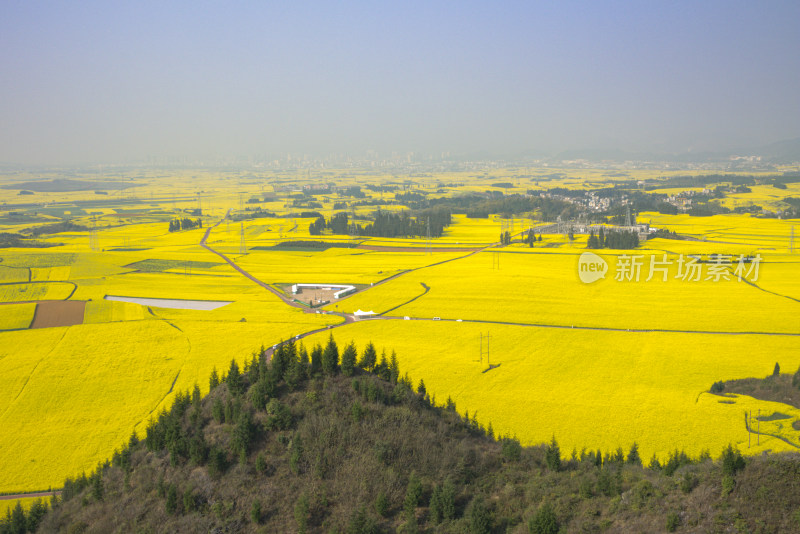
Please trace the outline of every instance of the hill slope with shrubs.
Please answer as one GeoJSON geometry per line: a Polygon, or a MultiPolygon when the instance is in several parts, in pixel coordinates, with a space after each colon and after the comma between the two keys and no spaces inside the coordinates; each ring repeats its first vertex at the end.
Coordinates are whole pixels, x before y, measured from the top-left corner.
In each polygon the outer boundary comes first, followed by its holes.
{"type": "Polygon", "coordinates": [[[634,444],[612,451],[561,451],[555,438],[548,444],[524,448],[512,437],[497,437],[468,416],[460,415],[449,399],[440,407],[427,396],[423,382],[413,387],[410,378],[401,376],[395,355],[379,357],[371,344],[359,355],[353,343],[340,352],[332,337],[326,347],[316,346],[310,352],[290,342],[280,346],[269,362],[262,351],[241,369],[234,361],[222,376],[211,375],[211,392],[202,398],[199,389],[178,395],[172,407],[153,420],[141,440],[133,435],[129,444],[93,473],[65,481],[61,498],[54,498],[47,513],[38,505],[35,518],[18,508],[0,522],[0,532],[345,532],[532,532],[786,532],[800,529],[800,454],[780,454],[746,459],[730,446],[714,461],[708,453],[693,459],[676,450],[665,463],[652,459],[643,463],[634,444]]]}

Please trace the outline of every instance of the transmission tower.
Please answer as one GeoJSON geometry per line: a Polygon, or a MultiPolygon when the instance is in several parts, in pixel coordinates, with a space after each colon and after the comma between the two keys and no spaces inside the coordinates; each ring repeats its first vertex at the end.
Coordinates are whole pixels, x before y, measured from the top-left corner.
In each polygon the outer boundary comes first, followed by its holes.
{"type": "Polygon", "coordinates": [[[350,226],[350,237],[354,240],[358,238],[358,226],[356,222],[355,211],[354,207],[351,205],[351,215],[352,223],[350,226]]]}
{"type": "Polygon", "coordinates": [[[630,209],[630,205],[627,205],[626,218],[626,220],[625,225],[629,228],[632,226],[630,209]]]}
{"type": "Polygon", "coordinates": [[[198,205],[197,209],[198,211],[198,215],[202,215],[202,204],[201,195],[202,194],[198,193],[197,198],[198,205]]]}
{"type": "Polygon", "coordinates": [[[91,250],[95,252],[99,250],[99,242],[97,232],[96,217],[92,217],[91,226],[89,234],[89,246],[91,250]]]}
{"type": "Polygon", "coordinates": [[[245,238],[244,227],[243,223],[244,222],[240,223],[240,254],[244,256],[247,252],[245,238]]]}
{"type": "Polygon", "coordinates": [[[789,249],[789,254],[793,253],[793,247],[794,231],[794,227],[793,225],[790,229],[789,249]]]}
{"type": "Polygon", "coordinates": [[[430,221],[430,217],[428,217],[427,220],[426,241],[426,254],[429,255],[431,254],[431,236],[430,221]]]}
{"type": "Polygon", "coordinates": [[[484,348],[484,337],[483,333],[480,333],[480,360],[481,366],[483,359],[484,355],[486,356],[487,366],[490,366],[490,335],[488,331],[485,337],[485,351],[484,348]]]}

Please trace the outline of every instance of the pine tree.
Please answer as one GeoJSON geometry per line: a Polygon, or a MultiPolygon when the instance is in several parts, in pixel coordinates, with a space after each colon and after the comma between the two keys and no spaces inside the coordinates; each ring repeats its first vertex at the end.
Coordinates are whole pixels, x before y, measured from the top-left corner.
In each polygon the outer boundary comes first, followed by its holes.
{"type": "Polygon", "coordinates": [[[549,468],[553,471],[557,471],[560,469],[561,465],[560,449],[558,445],[554,436],[552,437],[551,443],[547,446],[546,455],[546,462],[549,468]]]}
{"type": "Polygon", "coordinates": [[[638,449],[638,445],[635,441],[632,445],[627,458],[627,463],[630,464],[640,466],[642,465],[641,459],[639,455],[638,449]]]}
{"type": "Polygon", "coordinates": [[[217,387],[219,384],[219,379],[216,367],[214,367],[211,374],[209,382],[210,390],[210,391],[217,387]]]}
{"type": "Polygon", "coordinates": [[[354,376],[357,354],[355,343],[352,341],[346,347],[342,354],[341,365],[342,373],[346,376],[354,376]]]}
{"type": "Polygon", "coordinates": [[[242,391],[244,386],[241,377],[238,365],[234,359],[232,359],[226,380],[228,388],[231,394],[235,396],[239,395],[242,391]]]}
{"type": "Polygon", "coordinates": [[[334,375],[338,373],[338,369],[339,355],[338,348],[331,333],[327,344],[322,355],[322,370],[329,375],[334,375]]]}
{"type": "Polygon", "coordinates": [[[397,358],[396,353],[393,349],[391,356],[389,368],[390,374],[390,383],[397,383],[399,378],[400,371],[399,370],[399,364],[397,358]]]}
{"type": "Polygon", "coordinates": [[[21,505],[21,502],[18,500],[13,510],[10,514],[10,520],[9,522],[10,532],[16,534],[23,534],[27,531],[27,527],[25,513],[21,505]]]}
{"type": "Polygon", "coordinates": [[[310,371],[309,369],[310,376],[319,376],[322,372],[322,361],[323,351],[322,346],[318,344],[313,347],[310,357],[310,371]]]}
{"type": "Polygon", "coordinates": [[[375,368],[377,356],[375,348],[372,342],[370,341],[365,348],[360,362],[359,363],[359,367],[367,371],[371,371],[375,368]]]}
{"type": "Polygon", "coordinates": [[[772,376],[774,377],[778,377],[780,374],[780,366],[778,362],[776,362],[775,365],[772,376]]]}
{"type": "Polygon", "coordinates": [[[302,377],[305,381],[309,376],[310,368],[309,355],[307,350],[301,342],[298,352],[298,362],[299,362],[302,374],[302,377]]]}

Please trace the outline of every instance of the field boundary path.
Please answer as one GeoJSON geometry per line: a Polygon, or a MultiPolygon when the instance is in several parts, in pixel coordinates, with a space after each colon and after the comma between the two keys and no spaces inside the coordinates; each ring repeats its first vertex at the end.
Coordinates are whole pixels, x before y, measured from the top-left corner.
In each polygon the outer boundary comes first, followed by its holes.
{"type": "Polygon", "coordinates": [[[53,490],[51,491],[43,491],[24,493],[10,494],[6,494],[0,495],[0,500],[14,500],[26,498],[38,498],[47,497],[55,495],[59,495],[63,492],[60,490],[53,490]]]}

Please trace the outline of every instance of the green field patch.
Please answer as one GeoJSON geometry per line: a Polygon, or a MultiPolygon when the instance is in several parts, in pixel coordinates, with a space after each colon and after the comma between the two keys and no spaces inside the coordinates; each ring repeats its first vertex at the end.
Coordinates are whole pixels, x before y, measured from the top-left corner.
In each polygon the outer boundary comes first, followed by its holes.
{"type": "Polygon", "coordinates": [[[26,268],[11,267],[0,264],[0,283],[15,282],[25,282],[30,280],[30,271],[26,268]]]}
{"type": "Polygon", "coordinates": [[[332,248],[354,248],[356,244],[346,243],[315,241],[287,241],[270,246],[256,246],[249,248],[252,250],[285,251],[323,251],[332,248]]]}
{"type": "Polygon", "coordinates": [[[6,330],[27,329],[30,325],[33,319],[36,308],[36,303],[25,303],[21,304],[12,304],[0,306],[0,330],[6,330]]]}
{"type": "Polygon", "coordinates": [[[105,250],[110,251],[131,252],[137,251],[141,251],[150,250],[150,248],[149,247],[145,248],[136,248],[122,247],[118,247],[116,248],[110,248],[105,250]]]}
{"type": "Polygon", "coordinates": [[[81,208],[74,205],[62,205],[60,206],[55,206],[44,208],[40,208],[38,211],[43,214],[55,217],[72,217],[80,215],[87,215],[87,212],[81,208]]]}
{"type": "Polygon", "coordinates": [[[131,268],[141,272],[164,272],[173,269],[210,269],[224,264],[216,262],[191,261],[160,259],[146,259],[129,264],[124,267],[131,268]]]}
{"type": "Polygon", "coordinates": [[[20,283],[0,284],[0,302],[24,302],[46,300],[63,300],[68,299],[75,289],[75,284],[67,282],[29,282],[27,283],[20,283]]]}
{"type": "Polygon", "coordinates": [[[765,422],[780,420],[787,419],[791,418],[791,416],[780,412],[774,412],[773,414],[766,416],[759,416],[756,418],[758,421],[765,422]]]}
{"type": "Polygon", "coordinates": [[[75,259],[75,253],[69,253],[31,254],[22,254],[16,253],[12,255],[10,254],[0,256],[0,264],[6,267],[24,268],[35,267],[41,268],[48,267],[68,266],[73,264],[75,259]]]}

